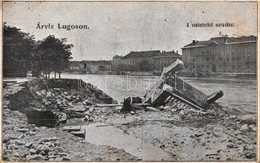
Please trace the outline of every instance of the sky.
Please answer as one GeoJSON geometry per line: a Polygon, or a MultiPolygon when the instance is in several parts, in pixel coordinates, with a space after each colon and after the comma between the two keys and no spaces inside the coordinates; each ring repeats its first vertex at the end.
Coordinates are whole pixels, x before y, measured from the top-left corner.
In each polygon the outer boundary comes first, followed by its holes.
{"type": "Polygon", "coordinates": [[[18,27],[23,31],[34,35],[36,40],[40,40],[50,35],[54,35],[59,38],[67,38],[69,43],[73,44],[72,54],[73,60],[111,60],[114,55],[125,55],[132,51],[141,51],[154,50],[169,51],[173,50],[178,51],[181,55],[181,48],[195,40],[206,40],[218,36],[220,32],[231,37],[235,37],[249,35],[257,35],[257,2],[226,2],[221,2],[3,2],[3,20],[8,25],[18,27]],[[224,22],[234,23],[235,27],[191,27],[191,23],[226,23],[224,22]],[[62,29],[58,29],[58,22],[62,25],[87,25],[90,29],[73,29],[69,30],[62,29]],[[54,29],[37,29],[38,22],[42,25],[54,24],[54,29]],[[189,27],[186,26],[189,22],[189,27]]]}

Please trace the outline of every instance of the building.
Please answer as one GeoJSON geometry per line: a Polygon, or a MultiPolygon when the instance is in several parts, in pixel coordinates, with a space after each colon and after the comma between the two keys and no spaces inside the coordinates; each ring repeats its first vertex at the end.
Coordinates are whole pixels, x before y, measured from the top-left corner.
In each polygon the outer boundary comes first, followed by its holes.
{"type": "Polygon", "coordinates": [[[182,56],[186,69],[185,71],[191,75],[215,74],[233,73],[244,74],[242,73],[251,74],[256,74],[256,62],[257,58],[256,45],[257,47],[256,40],[256,36],[229,37],[221,34],[217,37],[210,38],[210,40],[202,41],[197,41],[193,40],[193,42],[187,45],[182,48],[182,56]]]}
{"type": "Polygon", "coordinates": [[[68,70],[66,71],[70,72],[79,73],[85,73],[102,74],[106,74],[110,73],[112,69],[112,65],[110,61],[101,60],[95,61],[90,61],[84,60],[82,61],[70,61],[70,65],[68,70]]]}
{"type": "Polygon", "coordinates": [[[100,61],[82,61],[84,66],[84,67],[88,73],[96,74],[101,73],[103,73],[101,74],[108,72],[106,73],[111,72],[112,68],[112,66],[111,62],[103,60],[98,60],[100,61]]]}
{"type": "Polygon", "coordinates": [[[153,69],[153,63],[154,65],[153,57],[161,53],[160,52],[159,50],[153,50],[151,51],[132,51],[123,57],[117,60],[116,65],[116,67],[115,65],[117,71],[152,71],[153,69]]]}
{"type": "Polygon", "coordinates": [[[85,70],[83,61],[70,61],[69,63],[69,67],[65,70],[66,72],[75,73],[85,74],[86,72],[86,70],[85,70]]]}
{"type": "Polygon", "coordinates": [[[70,61],[69,68],[70,70],[74,71],[83,70],[84,69],[84,65],[83,61],[70,61]]]}
{"type": "Polygon", "coordinates": [[[155,66],[155,72],[160,73],[163,71],[163,68],[168,66],[174,62],[178,59],[182,60],[182,56],[180,54],[179,55],[177,50],[175,53],[174,49],[173,51],[164,51],[159,55],[153,57],[154,62],[155,66]]]}
{"type": "Polygon", "coordinates": [[[117,67],[117,70],[122,71],[145,71],[162,72],[163,68],[169,65],[174,62],[178,59],[181,59],[181,55],[174,51],[170,51],[166,52],[166,51],[161,52],[160,50],[153,50],[149,51],[132,51],[128,54],[112,63],[116,65],[113,67],[117,67]]]}

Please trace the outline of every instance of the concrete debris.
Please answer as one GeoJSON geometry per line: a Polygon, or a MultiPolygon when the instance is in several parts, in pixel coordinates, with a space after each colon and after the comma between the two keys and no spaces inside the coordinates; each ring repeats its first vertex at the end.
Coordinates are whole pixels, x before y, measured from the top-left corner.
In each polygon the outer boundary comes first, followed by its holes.
{"type": "Polygon", "coordinates": [[[50,152],[50,148],[48,146],[44,145],[39,145],[36,149],[36,153],[39,154],[39,153],[44,152],[45,155],[48,154],[49,150],[50,152]]]}
{"type": "MultiPolygon", "coordinates": [[[[219,91],[212,94],[208,96],[193,86],[187,83],[182,79],[178,77],[175,73],[178,71],[182,70],[184,66],[182,61],[177,59],[176,61],[167,67],[164,68],[160,78],[146,93],[143,98],[137,97],[130,97],[125,99],[123,103],[122,112],[130,112],[134,110],[143,109],[149,111],[160,111],[157,108],[170,102],[175,106],[184,110],[189,110],[190,108],[202,111],[210,110],[214,107],[216,107],[215,102],[224,95],[223,91],[219,91]]],[[[186,113],[182,115],[187,115],[186,113]]]]}
{"type": "Polygon", "coordinates": [[[247,124],[243,124],[240,129],[242,131],[247,131],[249,129],[247,124]]]}
{"type": "Polygon", "coordinates": [[[248,126],[251,130],[256,131],[257,129],[256,125],[252,124],[248,126]]]}
{"type": "Polygon", "coordinates": [[[29,132],[29,135],[36,135],[36,132],[29,132]]]}
{"type": "Polygon", "coordinates": [[[81,126],[65,126],[64,125],[63,130],[70,131],[80,131],[81,130],[81,126]]]}
{"type": "Polygon", "coordinates": [[[81,131],[72,131],[71,133],[76,136],[84,138],[85,136],[85,132],[81,131]]]}
{"type": "Polygon", "coordinates": [[[240,121],[241,124],[245,124],[249,125],[253,124],[256,125],[257,119],[257,115],[253,114],[248,114],[250,115],[245,115],[241,116],[240,121]]]}
{"type": "Polygon", "coordinates": [[[3,138],[3,143],[6,143],[13,139],[17,139],[17,138],[11,135],[5,135],[3,138]]]}
{"type": "Polygon", "coordinates": [[[32,143],[26,143],[25,146],[26,148],[30,148],[32,145],[32,143]]]}
{"type": "Polygon", "coordinates": [[[63,159],[62,157],[58,157],[57,159],[56,157],[54,161],[60,162],[64,160],[63,159]]]}
{"type": "Polygon", "coordinates": [[[249,152],[245,154],[245,157],[248,159],[255,159],[256,157],[256,153],[249,152]]]}
{"type": "Polygon", "coordinates": [[[35,154],[36,152],[36,150],[35,149],[31,149],[28,151],[32,154],[35,154]]]}
{"type": "Polygon", "coordinates": [[[69,108],[68,107],[68,111],[82,112],[85,112],[86,110],[85,106],[81,105],[82,106],[76,106],[69,108]]]}
{"type": "Polygon", "coordinates": [[[44,161],[45,159],[45,157],[39,154],[37,155],[27,155],[25,159],[27,161],[44,161]]]}
{"type": "Polygon", "coordinates": [[[66,156],[64,157],[63,157],[62,161],[70,161],[71,159],[72,158],[66,156]]]}
{"type": "Polygon", "coordinates": [[[20,132],[27,132],[29,130],[25,128],[21,128],[17,130],[20,132]]]}
{"type": "MultiPolygon", "coordinates": [[[[196,161],[221,161],[232,160],[237,161],[241,160],[252,161],[256,160],[257,146],[257,118],[256,114],[244,115],[244,113],[235,111],[231,108],[213,102],[208,109],[199,109],[200,105],[196,103],[190,103],[181,99],[185,96],[168,95],[167,90],[176,93],[171,87],[165,87],[166,94],[159,94],[152,99],[147,98],[145,103],[143,98],[137,97],[126,98],[122,110],[118,108],[121,104],[105,105],[105,95],[92,85],[86,84],[86,89],[78,89],[78,80],[33,80],[33,81],[13,86],[6,85],[3,93],[4,97],[3,108],[3,159],[6,161],[120,161],[141,161],[158,158],[160,159],[151,161],[185,161],[189,160],[196,161]],[[33,88],[33,94],[29,88],[33,88]],[[95,124],[103,124],[96,127],[95,124]],[[162,156],[164,157],[156,157],[156,155],[162,156]]],[[[215,97],[214,95],[208,101],[215,97]]]]}

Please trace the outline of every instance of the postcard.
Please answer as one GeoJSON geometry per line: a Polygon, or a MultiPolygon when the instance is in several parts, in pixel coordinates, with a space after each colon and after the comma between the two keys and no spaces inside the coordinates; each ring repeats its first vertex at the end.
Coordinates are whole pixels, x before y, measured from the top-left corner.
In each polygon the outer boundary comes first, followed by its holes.
{"type": "Polygon", "coordinates": [[[117,162],[128,161],[135,162],[139,161],[204,162],[258,161],[259,146],[257,137],[259,128],[258,113],[258,71],[258,1],[253,1],[2,1],[2,38],[3,43],[2,82],[2,161],[7,162],[28,161],[49,162],[54,161],[89,162],[110,161],[117,162]]]}

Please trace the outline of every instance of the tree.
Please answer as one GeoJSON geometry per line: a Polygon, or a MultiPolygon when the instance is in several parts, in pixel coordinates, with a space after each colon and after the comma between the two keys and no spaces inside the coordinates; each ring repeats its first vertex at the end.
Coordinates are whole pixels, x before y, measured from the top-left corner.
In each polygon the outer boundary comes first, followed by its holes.
{"type": "Polygon", "coordinates": [[[113,60],[118,60],[124,57],[117,55],[116,54],[113,58],[113,60]]]}
{"type": "Polygon", "coordinates": [[[11,76],[9,75],[16,76],[26,76],[28,70],[32,70],[32,73],[35,74],[40,75],[41,71],[46,77],[51,75],[50,74],[53,70],[55,73],[55,79],[56,77],[56,73],[59,73],[59,78],[61,73],[61,72],[69,66],[69,59],[72,59],[71,54],[71,48],[74,46],[71,44],[66,44],[67,40],[66,38],[59,39],[52,35],[51,35],[44,39],[36,43],[34,36],[23,32],[19,29],[15,27],[10,27],[4,23],[3,37],[3,61],[4,77],[11,76]]]}
{"type": "Polygon", "coordinates": [[[4,22],[3,33],[3,57],[4,63],[3,61],[4,76],[6,77],[11,75],[14,76],[26,76],[27,70],[31,69],[32,57],[33,47],[34,49],[35,43],[34,36],[27,33],[22,32],[21,30],[15,27],[11,27],[5,24],[4,22]]]}
{"type": "Polygon", "coordinates": [[[66,38],[59,39],[52,35],[51,35],[41,41],[37,41],[37,47],[36,49],[34,59],[35,57],[36,64],[39,64],[40,70],[43,71],[43,74],[49,77],[51,72],[54,71],[55,75],[55,79],[56,77],[56,73],[59,73],[59,78],[61,77],[60,75],[62,71],[68,67],[69,65],[69,60],[72,59],[71,54],[72,56],[71,49],[74,46],[71,44],[66,44],[67,40],[66,38]]]}

